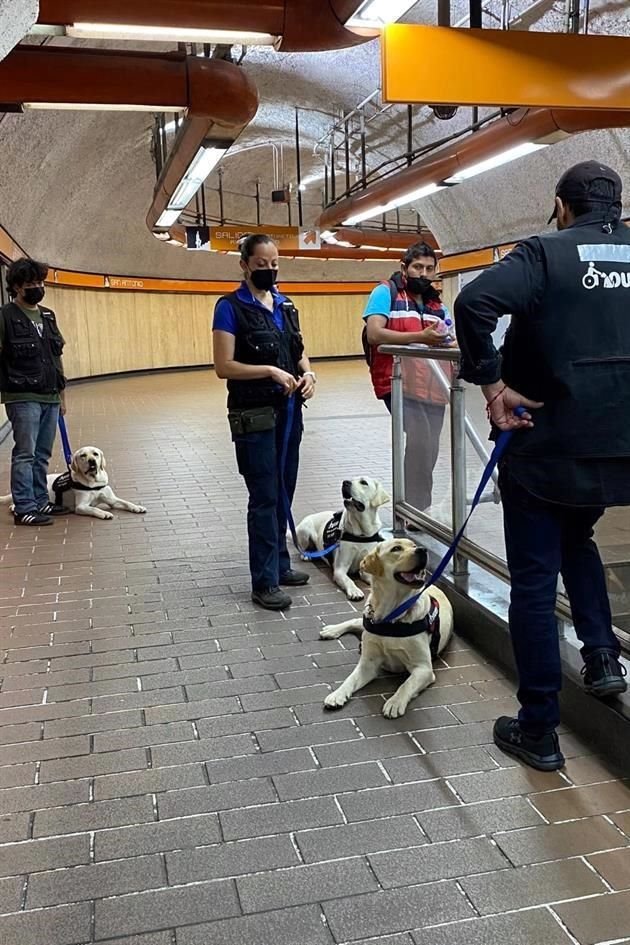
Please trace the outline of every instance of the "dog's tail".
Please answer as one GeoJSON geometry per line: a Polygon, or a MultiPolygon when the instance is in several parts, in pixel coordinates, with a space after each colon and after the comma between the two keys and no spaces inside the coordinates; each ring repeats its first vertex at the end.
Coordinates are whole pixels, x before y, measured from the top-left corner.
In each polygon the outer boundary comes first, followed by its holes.
{"type": "Polygon", "coordinates": [[[8,495],[0,496],[0,505],[8,505],[12,504],[13,500],[12,495],[10,492],[8,495]]]}

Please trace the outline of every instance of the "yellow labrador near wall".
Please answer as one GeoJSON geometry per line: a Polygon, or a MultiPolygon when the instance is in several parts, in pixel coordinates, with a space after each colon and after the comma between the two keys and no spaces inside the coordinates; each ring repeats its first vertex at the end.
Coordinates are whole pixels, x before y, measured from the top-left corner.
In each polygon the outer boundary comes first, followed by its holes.
{"type": "Polygon", "coordinates": [[[336,639],[349,632],[361,634],[361,652],[357,666],[341,686],[324,699],[325,707],[333,709],[343,706],[353,694],[377,677],[382,670],[410,674],[394,694],[384,703],[383,716],[396,719],[404,714],[411,700],[434,682],[433,659],[444,650],[452,634],[453,614],[451,605],[444,593],[434,586],[421,593],[419,600],[396,621],[385,623],[385,618],[424,585],[428,557],[426,550],[407,539],[394,539],[379,544],[361,563],[361,569],[371,576],[371,589],[362,618],[357,618],[323,628],[320,635],[323,639],[336,639]]]}
{"type": "MultiPolygon", "coordinates": [[[[109,479],[106,470],[106,461],[103,453],[98,447],[86,446],[74,452],[69,472],[59,475],[48,475],[47,482],[50,501],[64,506],[69,512],[111,521],[114,517],[110,509],[119,509],[138,514],[144,514],[147,508],[119,498],[109,485],[109,479]]],[[[9,505],[12,501],[12,495],[0,496],[0,505],[9,505]]]]}

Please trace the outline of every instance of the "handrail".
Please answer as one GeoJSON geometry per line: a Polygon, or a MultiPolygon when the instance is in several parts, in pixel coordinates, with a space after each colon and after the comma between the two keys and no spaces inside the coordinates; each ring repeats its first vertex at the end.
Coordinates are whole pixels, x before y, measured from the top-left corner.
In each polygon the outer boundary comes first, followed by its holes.
{"type": "Polygon", "coordinates": [[[378,352],[396,357],[404,357],[419,358],[425,360],[434,360],[438,361],[459,362],[461,355],[460,350],[456,347],[431,347],[423,345],[409,344],[411,345],[382,345],[378,347],[378,352]]]}

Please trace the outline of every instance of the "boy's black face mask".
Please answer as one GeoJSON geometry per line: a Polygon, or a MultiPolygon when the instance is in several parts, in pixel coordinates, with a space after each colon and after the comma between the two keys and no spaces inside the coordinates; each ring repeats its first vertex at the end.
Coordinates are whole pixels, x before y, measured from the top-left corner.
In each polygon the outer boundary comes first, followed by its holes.
{"type": "Polygon", "coordinates": [[[435,301],[440,301],[440,296],[430,280],[423,276],[420,277],[406,276],[406,287],[410,294],[414,296],[421,296],[424,302],[435,301]]]}

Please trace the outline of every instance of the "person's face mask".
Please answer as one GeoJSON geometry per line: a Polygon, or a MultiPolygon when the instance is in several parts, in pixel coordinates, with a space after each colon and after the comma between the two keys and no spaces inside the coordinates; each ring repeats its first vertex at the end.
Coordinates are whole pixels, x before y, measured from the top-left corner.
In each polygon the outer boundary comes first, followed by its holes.
{"type": "Polygon", "coordinates": [[[36,305],[42,301],[45,295],[45,290],[41,287],[29,287],[23,290],[23,296],[24,302],[28,305],[36,305]]]}
{"type": "Polygon", "coordinates": [[[254,287],[260,291],[269,291],[276,282],[278,274],[277,270],[273,269],[256,269],[250,272],[250,277],[254,287]]]}
{"type": "Polygon", "coordinates": [[[419,277],[413,276],[407,276],[406,285],[407,291],[414,296],[421,296],[423,301],[427,302],[433,300],[439,300],[439,294],[429,279],[423,276],[419,277]]]}

